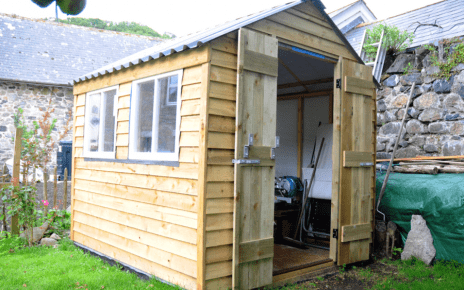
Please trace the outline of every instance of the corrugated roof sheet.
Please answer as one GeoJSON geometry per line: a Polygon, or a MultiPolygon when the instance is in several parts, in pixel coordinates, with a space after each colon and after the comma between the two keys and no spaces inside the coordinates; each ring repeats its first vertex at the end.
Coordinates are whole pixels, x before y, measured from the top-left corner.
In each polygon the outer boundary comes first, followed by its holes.
{"type": "Polygon", "coordinates": [[[464,35],[464,0],[446,0],[440,2],[392,17],[376,22],[368,24],[364,24],[348,32],[345,36],[355,50],[359,53],[363,35],[365,30],[372,27],[381,22],[396,26],[400,29],[413,33],[416,29],[414,41],[409,47],[415,47],[439,40],[464,35]],[[441,27],[436,27],[422,24],[433,24],[435,23],[441,27]]]}

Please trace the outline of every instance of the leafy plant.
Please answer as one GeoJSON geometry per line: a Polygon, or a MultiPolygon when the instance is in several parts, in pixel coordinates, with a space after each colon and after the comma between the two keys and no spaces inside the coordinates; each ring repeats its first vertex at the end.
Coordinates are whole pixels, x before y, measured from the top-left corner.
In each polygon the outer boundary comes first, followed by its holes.
{"type": "Polygon", "coordinates": [[[406,31],[402,31],[397,27],[393,25],[389,25],[384,23],[382,23],[375,26],[371,29],[367,29],[366,33],[367,35],[365,43],[363,46],[363,48],[369,58],[375,58],[378,48],[377,46],[373,46],[372,44],[379,42],[383,31],[384,31],[384,37],[382,43],[382,47],[386,48],[388,53],[395,54],[404,51],[412,43],[414,38],[414,34],[406,31]]]}
{"type": "MultiPolygon", "coordinates": [[[[454,47],[454,51],[442,62],[439,61],[437,49],[431,45],[424,45],[424,47],[430,51],[430,59],[433,66],[439,67],[439,72],[435,76],[439,78],[444,78],[448,81],[452,75],[451,70],[459,64],[464,62],[464,44],[461,40],[455,39],[451,40],[443,40],[440,44],[448,45],[454,43],[459,43],[454,47]]],[[[444,48],[444,52],[449,52],[449,46],[444,48]]]]}
{"type": "Polygon", "coordinates": [[[408,65],[404,68],[403,69],[403,74],[406,75],[412,70],[415,68],[413,66],[410,61],[409,63],[408,61],[408,65]]]}
{"type": "Polygon", "coordinates": [[[344,274],[346,269],[346,264],[343,264],[343,265],[339,267],[339,272],[340,274],[344,274]]]}
{"type": "Polygon", "coordinates": [[[44,8],[48,7],[51,3],[55,2],[62,12],[69,15],[77,15],[81,13],[85,8],[86,4],[86,0],[30,0],[37,5],[42,8],[44,8]]]}

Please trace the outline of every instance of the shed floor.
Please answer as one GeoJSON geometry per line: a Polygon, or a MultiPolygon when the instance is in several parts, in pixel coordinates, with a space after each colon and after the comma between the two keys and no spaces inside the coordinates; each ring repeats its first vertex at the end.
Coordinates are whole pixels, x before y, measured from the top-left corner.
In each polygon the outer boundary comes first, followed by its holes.
{"type": "Polygon", "coordinates": [[[281,244],[275,244],[274,247],[273,270],[273,276],[278,275],[289,272],[305,268],[332,261],[329,257],[329,250],[315,248],[303,249],[281,244]]]}

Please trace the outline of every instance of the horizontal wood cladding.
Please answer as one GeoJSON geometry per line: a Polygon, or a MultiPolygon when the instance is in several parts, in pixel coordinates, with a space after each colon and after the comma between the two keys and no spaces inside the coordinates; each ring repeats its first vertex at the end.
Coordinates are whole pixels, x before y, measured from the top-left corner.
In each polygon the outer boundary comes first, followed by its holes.
{"type": "Polygon", "coordinates": [[[118,247],[105,243],[97,239],[88,236],[82,233],[77,229],[73,239],[79,243],[87,246],[118,261],[125,263],[148,273],[156,273],[156,276],[164,280],[169,281],[187,289],[196,289],[196,279],[187,275],[179,273],[180,272],[159,265],[143,257],[138,256],[123,250],[118,247]]]}
{"type": "Polygon", "coordinates": [[[95,78],[80,82],[74,85],[74,94],[76,95],[99,89],[132,81],[180,69],[196,66],[208,62],[210,58],[209,51],[209,46],[207,45],[198,48],[177,53],[169,56],[160,58],[143,63],[95,78]]]}

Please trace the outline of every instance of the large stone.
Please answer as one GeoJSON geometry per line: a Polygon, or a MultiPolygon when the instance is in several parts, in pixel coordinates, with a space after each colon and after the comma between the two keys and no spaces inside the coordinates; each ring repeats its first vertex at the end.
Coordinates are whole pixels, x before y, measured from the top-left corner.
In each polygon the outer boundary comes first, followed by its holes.
{"type": "Polygon", "coordinates": [[[430,84],[424,84],[422,85],[421,86],[421,87],[424,92],[424,93],[430,91],[432,87],[432,85],[430,84]]]}
{"type": "Polygon", "coordinates": [[[383,85],[389,87],[394,87],[399,83],[400,79],[401,78],[397,75],[392,75],[383,82],[383,85]]]}
{"type": "Polygon", "coordinates": [[[393,107],[397,108],[401,108],[405,107],[405,103],[406,104],[408,100],[408,96],[405,94],[399,94],[392,100],[391,105],[393,107]]]}
{"type": "Polygon", "coordinates": [[[424,146],[426,142],[426,137],[418,135],[419,136],[415,136],[410,139],[410,144],[419,147],[424,146]]]}
{"type": "Polygon", "coordinates": [[[438,147],[436,145],[432,144],[428,144],[424,145],[424,148],[425,152],[430,153],[437,153],[438,151],[438,147]]]}
{"type": "Polygon", "coordinates": [[[55,233],[54,233],[49,237],[56,240],[61,240],[61,237],[55,233]]]}
{"type": "Polygon", "coordinates": [[[410,120],[406,125],[406,129],[407,133],[412,134],[417,134],[426,133],[427,131],[426,126],[419,121],[414,119],[412,120],[410,120]]]}
{"type": "Polygon", "coordinates": [[[450,134],[455,135],[464,135],[464,123],[461,121],[457,121],[459,122],[452,122],[449,129],[450,134]]]}
{"type": "Polygon", "coordinates": [[[384,125],[385,123],[385,115],[380,113],[377,113],[377,125],[380,126],[384,125]]]}
{"type": "Polygon", "coordinates": [[[385,100],[381,99],[383,100],[379,100],[377,103],[377,108],[379,112],[382,112],[386,111],[387,107],[385,103],[385,100]]]}
{"type": "Polygon", "coordinates": [[[449,109],[450,108],[462,109],[464,104],[464,102],[461,97],[457,94],[453,93],[451,93],[444,98],[443,103],[444,107],[449,109]]]}
{"type": "Polygon", "coordinates": [[[451,92],[456,94],[460,96],[460,97],[464,99],[464,84],[459,82],[456,82],[455,80],[455,82],[451,88],[451,92]]]}
{"type": "Polygon", "coordinates": [[[404,69],[411,63],[411,65],[414,65],[415,60],[415,56],[412,54],[401,54],[395,59],[394,63],[389,67],[389,69],[385,72],[389,74],[400,73],[404,73],[404,69]]]}
{"type": "Polygon", "coordinates": [[[432,64],[431,58],[431,54],[427,54],[429,55],[425,56],[422,62],[423,67],[430,67],[432,64]]]}
{"type": "Polygon", "coordinates": [[[395,154],[395,158],[412,158],[417,156],[421,154],[420,153],[415,147],[409,147],[405,148],[402,148],[397,150],[395,154]]]}
{"type": "Polygon", "coordinates": [[[57,240],[50,238],[42,238],[40,241],[40,245],[45,246],[53,246],[57,245],[57,240]]]}
{"type": "Polygon", "coordinates": [[[437,122],[435,123],[430,123],[428,127],[429,132],[431,133],[438,134],[442,134],[447,133],[449,132],[448,127],[446,122],[437,122]]]}
{"type": "Polygon", "coordinates": [[[451,83],[443,79],[440,79],[433,82],[433,88],[436,93],[449,93],[451,90],[451,83]]]}
{"type": "Polygon", "coordinates": [[[386,111],[384,115],[385,117],[385,121],[386,123],[396,121],[397,119],[396,115],[396,111],[386,111]]]}
{"type": "Polygon", "coordinates": [[[438,95],[436,93],[432,92],[427,92],[429,93],[424,94],[416,99],[414,100],[413,104],[416,109],[421,110],[428,108],[438,108],[440,104],[440,99],[438,95]]]}
{"type": "Polygon", "coordinates": [[[446,156],[452,156],[461,155],[462,153],[463,146],[461,141],[456,141],[452,140],[454,141],[448,141],[443,144],[443,155],[446,156]]]}
{"type": "Polygon", "coordinates": [[[430,265],[436,255],[436,251],[433,245],[433,238],[430,231],[427,226],[425,220],[419,215],[412,215],[411,224],[411,229],[408,234],[404,249],[401,255],[401,259],[404,260],[410,259],[411,257],[415,257],[421,260],[428,265],[430,265]]]}
{"type": "Polygon", "coordinates": [[[397,135],[399,132],[401,125],[401,123],[399,122],[392,122],[384,125],[380,128],[380,134],[383,135],[397,135]]]}
{"type": "Polygon", "coordinates": [[[418,118],[420,121],[427,122],[431,122],[439,120],[443,118],[443,111],[439,109],[435,108],[431,108],[425,110],[420,114],[418,118]]]}
{"type": "Polygon", "coordinates": [[[416,118],[420,113],[420,111],[415,109],[414,107],[410,107],[408,110],[408,116],[409,114],[412,118],[416,118]]]}
{"type": "Polygon", "coordinates": [[[383,151],[387,148],[386,147],[385,143],[381,143],[377,142],[376,149],[378,151],[383,151]]]}
{"type": "Polygon", "coordinates": [[[450,71],[455,72],[459,72],[463,70],[464,70],[464,64],[462,63],[460,63],[450,71]]]}
{"type": "MultiPolygon", "coordinates": [[[[46,222],[41,226],[39,227],[35,227],[34,226],[32,236],[33,234],[32,242],[35,243],[42,239],[43,236],[45,232],[48,228],[50,223],[46,222]]],[[[28,237],[28,240],[31,234],[30,229],[28,229],[19,235],[21,236],[19,237],[26,238],[26,233],[28,237]]]]}
{"type": "Polygon", "coordinates": [[[457,120],[461,118],[461,115],[457,113],[453,114],[449,114],[445,115],[444,119],[446,120],[444,121],[452,121],[457,120]]]}
{"type": "Polygon", "coordinates": [[[414,67],[417,69],[421,69],[423,66],[422,62],[425,57],[430,51],[426,48],[422,46],[416,49],[415,50],[415,60],[414,67]]]}
{"type": "Polygon", "coordinates": [[[389,159],[391,158],[391,154],[390,153],[382,152],[377,152],[376,155],[376,159],[389,159]]]}
{"type": "Polygon", "coordinates": [[[404,86],[408,85],[412,85],[414,82],[417,86],[418,85],[422,84],[421,75],[420,73],[410,73],[412,74],[403,75],[400,79],[401,84],[404,86]]]}
{"type": "Polygon", "coordinates": [[[377,92],[377,99],[381,99],[391,94],[392,92],[392,88],[388,87],[384,87],[383,89],[378,89],[377,92]]]}

